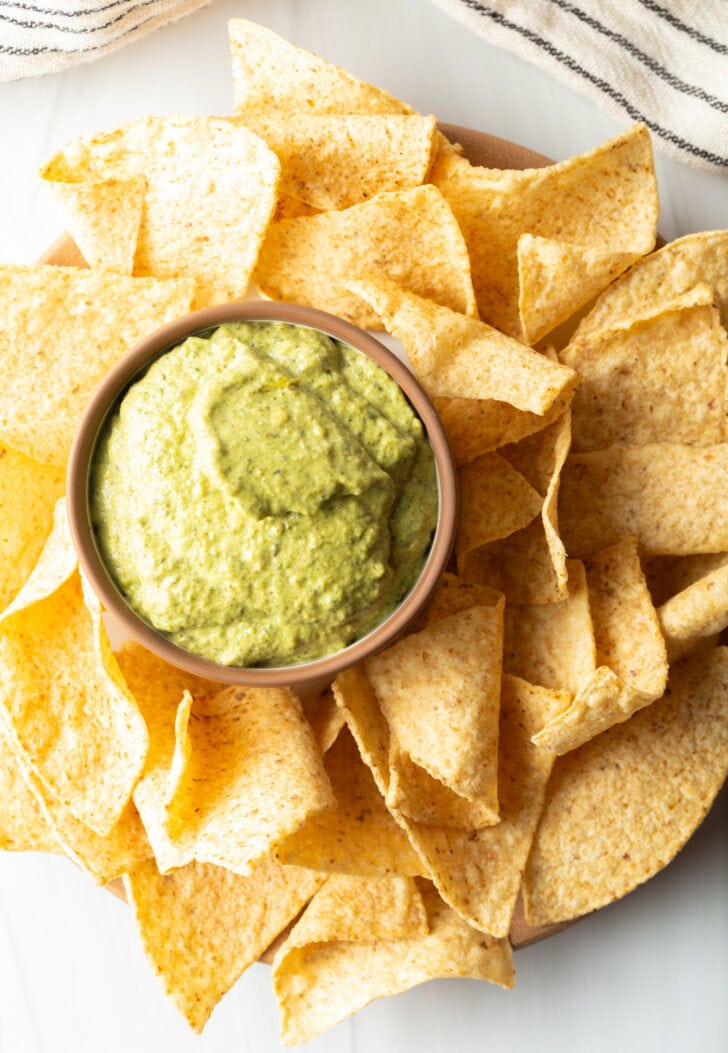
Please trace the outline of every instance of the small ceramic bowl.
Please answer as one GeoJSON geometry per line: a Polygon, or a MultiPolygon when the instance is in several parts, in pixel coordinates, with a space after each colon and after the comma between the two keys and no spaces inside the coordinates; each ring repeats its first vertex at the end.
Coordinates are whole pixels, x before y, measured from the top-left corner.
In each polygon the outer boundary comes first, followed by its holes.
{"type": "Polygon", "coordinates": [[[299,688],[329,682],[341,671],[389,645],[413,622],[432,596],[451,553],[457,524],[457,475],[444,429],[430,400],[410,370],[392,352],[366,332],[332,315],[308,307],[264,301],[247,301],[208,308],[183,317],[154,332],[125,354],[96,390],[80,422],[70,456],[67,485],[70,528],[82,568],[95,591],[123,634],[177,667],[212,680],[249,686],[294,686],[299,688]],[[108,415],[115,410],[126,390],[154,360],[190,336],[228,322],[254,320],[279,321],[317,329],[371,357],[397,382],[421,420],[434,453],[439,487],[439,512],[434,536],[423,570],[407,596],[391,614],[365,636],[337,652],[300,664],[270,667],[240,667],[223,665],[180,648],[151,626],[130,607],[114,583],[97,548],[89,510],[90,471],[97,441],[108,415]]]}

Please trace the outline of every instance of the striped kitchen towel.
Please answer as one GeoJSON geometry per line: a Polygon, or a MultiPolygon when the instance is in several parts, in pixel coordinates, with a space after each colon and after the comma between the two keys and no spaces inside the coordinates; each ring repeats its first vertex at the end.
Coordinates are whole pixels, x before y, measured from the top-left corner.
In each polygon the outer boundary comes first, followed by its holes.
{"type": "Polygon", "coordinates": [[[493,0],[433,0],[443,9],[493,43],[540,67],[594,101],[615,117],[647,122],[656,147],[667,154],[698,167],[727,172],[728,163],[728,0],[493,0]]]}
{"type": "Polygon", "coordinates": [[[92,60],[141,37],[168,22],[188,14],[206,5],[211,0],[0,0],[0,82],[58,71],[78,62],[92,60]]]}

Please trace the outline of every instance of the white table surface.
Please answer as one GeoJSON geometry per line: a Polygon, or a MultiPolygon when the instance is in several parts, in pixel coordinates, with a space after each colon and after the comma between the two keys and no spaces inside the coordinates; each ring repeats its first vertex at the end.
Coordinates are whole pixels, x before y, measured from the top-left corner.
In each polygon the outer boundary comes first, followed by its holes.
{"type": "MultiPolygon", "coordinates": [[[[143,113],[191,112],[225,114],[232,103],[225,22],[240,15],[265,25],[443,120],[475,127],[527,145],[557,160],[589,148],[623,129],[593,105],[525,63],[484,43],[424,0],[223,0],[102,60],[57,75],[0,86],[0,260],[31,263],[62,229],[62,221],[34,175],[42,161],[70,137],[111,127],[143,113]]],[[[321,1053],[446,1053],[521,1053],[608,1053],[725,1053],[728,1046],[728,797],[725,790],[705,823],[673,864],[632,895],[562,934],[516,954],[517,988],[511,993],[474,981],[438,981],[377,1003],[306,1047],[321,1053]]],[[[29,855],[0,855],[0,1053],[165,1053],[280,1050],[276,1010],[265,965],[253,966],[214,1013],[202,1038],[192,1036],[148,969],[125,906],[89,881],[64,859],[29,855]]],[[[669,239],[698,230],[728,226],[727,178],[686,168],[657,155],[662,207],[660,230],[669,239]]]]}

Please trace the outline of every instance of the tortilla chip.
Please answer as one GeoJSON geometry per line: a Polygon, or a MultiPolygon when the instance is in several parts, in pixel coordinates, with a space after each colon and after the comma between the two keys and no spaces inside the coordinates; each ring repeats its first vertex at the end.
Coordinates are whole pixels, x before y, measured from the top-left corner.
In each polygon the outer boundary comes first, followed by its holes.
{"type": "Polygon", "coordinates": [[[193,700],[188,691],[179,708],[176,729],[177,746],[167,781],[163,803],[167,828],[183,860],[214,863],[246,876],[254,864],[313,815],[335,803],[313,736],[296,696],[289,689],[255,689],[227,688],[214,695],[193,700]]]}
{"type": "Polygon", "coordinates": [[[255,276],[261,292],[269,298],[314,306],[345,318],[364,328],[379,328],[380,317],[348,288],[349,277],[376,270],[401,282],[409,290],[457,312],[476,314],[467,250],[455,220],[440,192],[429,184],[410,190],[379,195],[368,202],[340,211],[324,213],[312,217],[279,221],[270,227],[261,251],[255,276]]]}
{"type": "Polygon", "coordinates": [[[525,915],[530,924],[539,925],[575,918],[620,898],[664,867],[682,846],[707,813],[728,771],[728,648],[720,648],[688,657],[673,668],[665,697],[557,761],[548,787],[546,804],[524,876],[525,915]]]}
{"type": "Polygon", "coordinates": [[[533,345],[592,299],[640,257],[641,253],[596,250],[588,246],[576,246],[554,238],[535,237],[526,233],[518,238],[517,253],[519,292],[519,314],[522,333],[526,343],[533,345]]]}
{"type": "Polygon", "coordinates": [[[249,877],[242,877],[216,866],[194,862],[167,875],[160,875],[153,860],[136,868],[124,876],[124,886],[148,961],[170,997],[195,1032],[201,1032],[214,1007],[247,967],[254,963],[276,936],[299,912],[322,882],[318,876],[295,868],[282,868],[270,859],[263,859],[249,877]]]}
{"type": "Polygon", "coordinates": [[[541,515],[522,529],[505,538],[480,547],[469,558],[463,572],[469,581],[489,585],[505,594],[509,604],[547,604],[561,601],[568,595],[566,559],[566,551],[560,537],[557,507],[561,473],[570,446],[570,414],[568,410],[552,424],[516,445],[502,448],[499,455],[512,462],[536,490],[544,495],[541,515]]]}
{"type": "Polygon", "coordinates": [[[0,812],[0,849],[7,851],[34,851],[56,853],[61,851],[61,847],[44,815],[36,797],[28,786],[22,775],[19,762],[11,741],[6,735],[0,722],[0,798],[3,803],[0,812]]]}
{"type": "MultiPolygon", "coordinates": [[[[522,171],[499,171],[476,167],[454,154],[439,157],[430,179],[440,188],[453,209],[469,249],[479,310],[484,320],[513,337],[524,338],[519,309],[518,242],[523,233],[568,244],[578,254],[587,249],[595,258],[613,256],[602,270],[603,281],[611,280],[620,262],[626,267],[633,257],[650,251],[655,239],[658,203],[649,132],[641,123],[586,153],[545,168],[522,171]]],[[[583,305],[595,291],[593,282],[583,280],[559,291],[558,316],[563,319],[583,305]]]]}
{"type": "Polygon", "coordinates": [[[402,343],[418,378],[431,396],[496,400],[508,403],[517,409],[543,415],[558,401],[562,408],[566,405],[577,382],[577,375],[570,369],[524,346],[487,325],[442,306],[416,295],[417,289],[404,289],[385,276],[379,274],[348,281],[346,286],[367,302],[388,331],[402,343]]]}
{"type": "Polygon", "coordinates": [[[575,560],[567,560],[568,594],[562,602],[537,606],[522,606],[508,605],[505,610],[504,635],[504,671],[541,686],[575,695],[587,681],[596,668],[596,651],[586,578],[583,563],[575,560]]]}
{"type": "Polygon", "coordinates": [[[414,112],[411,108],[379,88],[359,80],[348,72],[289,42],[269,29],[244,19],[234,18],[228,22],[234,87],[234,110],[236,114],[277,112],[289,116],[300,114],[406,114],[414,112]]]}
{"type": "MultiPolygon", "coordinates": [[[[378,940],[367,939],[368,924],[377,922],[381,913],[374,903],[371,915],[359,917],[359,940],[336,939],[324,923],[327,940],[321,939],[309,916],[318,903],[316,898],[277,955],[273,967],[273,984],[280,1005],[282,1041],[288,1045],[307,1041],[377,998],[402,992],[430,979],[463,976],[486,980],[508,988],[514,985],[514,973],[510,947],[507,940],[493,940],[472,928],[445,906],[431,887],[423,882],[420,887],[427,914],[427,928],[423,933],[378,940]]],[[[316,917],[321,920],[324,910],[318,910],[316,917]]],[[[319,896],[323,896],[329,888],[328,882],[319,896]]]]}
{"type": "Polygon", "coordinates": [[[723,325],[728,327],[728,268],[725,263],[728,250],[728,229],[691,234],[676,240],[643,259],[602,294],[592,310],[580,323],[575,336],[577,340],[586,339],[587,335],[640,317],[647,305],[674,300],[703,282],[713,290],[723,325]]]}
{"type": "Polygon", "coordinates": [[[53,197],[62,209],[68,226],[89,267],[125,275],[132,275],[147,186],[145,177],[139,175],[122,178],[101,178],[80,182],[55,179],[49,174],[46,183],[53,197]]]}
{"type": "Polygon", "coordinates": [[[666,644],[668,659],[672,664],[702,641],[722,631],[728,624],[728,554],[721,554],[721,565],[691,584],[687,588],[673,596],[656,611],[666,644]]]}
{"type": "Polygon", "coordinates": [[[64,492],[65,480],[63,469],[52,466],[42,465],[0,442],[0,613],[7,606],[29,576],[51,531],[54,505],[64,492]]]}
{"type": "Polygon", "coordinates": [[[436,121],[435,116],[405,115],[314,115],[298,113],[289,116],[269,114],[243,117],[245,125],[264,140],[277,156],[281,164],[280,196],[284,199],[297,199],[317,210],[344,209],[368,200],[379,193],[409,190],[424,183],[432,163],[436,146],[436,121]]]}
{"type": "Polygon", "coordinates": [[[728,551],[728,504],[723,497],[722,481],[728,478],[728,445],[722,444],[698,448],[675,443],[655,443],[642,446],[614,446],[604,450],[568,456],[563,472],[559,512],[562,536],[570,555],[585,559],[627,535],[636,537],[641,553],[648,555],[682,555],[728,551]]]}
{"type": "Polygon", "coordinates": [[[587,567],[587,576],[596,647],[597,669],[580,689],[569,708],[559,715],[534,736],[533,743],[561,755],[576,748],[614,724],[627,720],[634,713],[663,695],[667,679],[667,654],[657,615],[643,575],[634,538],[629,538],[596,555],[587,567]]]}
{"type": "MultiPolygon", "coordinates": [[[[47,182],[63,185],[63,197],[73,204],[68,226],[75,236],[74,218],[80,211],[85,218],[78,237],[85,241],[84,254],[100,261],[114,252],[113,238],[117,234],[119,189],[116,179],[133,185],[132,201],[128,206],[139,219],[133,259],[134,275],[192,279],[196,284],[194,308],[243,299],[269,222],[275,209],[280,167],[277,157],[260,138],[244,127],[222,119],[191,116],[142,117],[112,131],[68,144],[45,166],[41,174],[47,182]],[[143,186],[143,207],[138,206],[139,185],[143,186]],[[93,214],[92,228],[86,221],[89,204],[93,214]]],[[[129,256],[131,238],[127,236],[124,255],[129,256]]],[[[125,231],[131,224],[131,215],[124,217],[125,231]]]]}
{"type": "Polygon", "coordinates": [[[527,481],[522,474],[494,451],[482,456],[459,469],[459,482],[461,509],[455,548],[459,571],[464,577],[469,554],[486,544],[507,536],[526,526],[542,510],[543,498],[527,481]]]}
{"type": "MultiPolygon", "coordinates": [[[[367,766],[363,763],[350,732],[345,727],[325,756],[324,763],[337,803],[335,808],[317,813],[277,847],[275,854],[279,862],[322,871],[362,875],[398,875],[406,877],[425,874],[425,868],[411,847],[407,836],[391,816],[367,766]]],[[[344,712],[337,709],[342,721],[344,712]]]]}
{"type": "Polygon", "coordinates": [[[110,832],[123,813],[143,767],[148,745],[147,728],[135,702],[125,687],[108,642],[98,606],[93,597],[84,595],[65,515],[65,500],[57,503],[53,531],[26,585],[0,618],[0,700],[15,747],[36,776],[72,815],[102,836],[110,832]]]}
{"type": "Polygon", "coordinates": [[[467,582],[453,574],[446,572],[442,577],[433,598],[413,627],[413,631],[418,631],[435,622],[476,606],[495,607],[503,605],[504,599],[502,594],[486,586],[480,586],[467,582]]]}
{"type": "Polygon", "coordinates": [[[617,444],[638,445],[662,440],[697,445],[712,445],[726,439],[726,390],[728,383],[728,336],[720,323],[719,313],[712,305],[713,293],[703,284],[669,303],[660,303],[651,313],[612,328],[591,333],[585,341],[572,341],[561,354],[562,360],[577,370],[581,379],[573,403],[573,451],[585,452],[617,444]]]}
{"type": "Polygon", "coordinates": [[[186,690],[194,696],[207,695],[222,686],[181,670],[163,661],[134,642],[125,642],[117,656],[118,662],[128,688],[135,698],[147,725],[149,736],[149,748],[142,774],[133,791],[133,800],[139,812],[161,873],[187,863],[187,855],[170,837],[167,830],[164,803],[169,773],[175,749],[175,720],[178,706],[186,690]]]}
{"type": "Polygon", "coordinates": [[[345,723],[343,715],[336,702],[331,691],[327,689],[324,693],[316,697],[302,700],[303,713],[313,732],[315,740],[322,755],[326,753],[334,744],[345,723]]]}
{"type": "MultiPolygon", "coordinates": [[[[417,634],[412,634],[363,664],[386,718],[395,747],[390,742],[390,765],[396,772],[399,752],[459,797],[479,806],[480,825],[498,821],[497,783],[498,727],[502,649],[503,602],[495,606],[472,608],[435,623],[417,634]]],[[[417,795],[404,792],[394,803],[415,818],[424,818],[415,801],[417,795]]],[[[427,807],[424,816],[428,822],[436,818],[427,807]]],[[[393,786],[386,801],[392,806],[393,786]]]]}
{"type": "Polygon", "coordinates": [[[529,738],[544,722],[565,708],[571,696],[535,686],[511,676],[504,676],[502,683],[498,782],[500,821],[497,825],[475,831],[456,831],[413,822],[401,816],[414,848],[422,857],[441,896],[466,922],[493,936],[505,937],[508,932],[531,842],[541,813],[547,781],[555,759],[552,754],[533,745],[529,738]]]}
{"type": "Polygon", "coordinates": [[[447,434],[453,456],[458,466],[464,465],[478,457],[509,443],[517,442],[521,439],[540,430],[564,412],[564,407],[558,400],[543,416],[518,409],[507,403],[491,399],[433,398],[435,407],[447,434]]]}
{"type": "Polygon", "coordinates": [[[666,601],[713,571],[724,565],[728,553],[711,553],[686,556],[654,556],[642,557],[641,561],[647,584],[656,607],[663,605],[666,601]]]}
{"type": "Polygon", "coordinates": [[[41,463],[64,467],[78,422],[94,388],[121,356],[151,331],[190,311],[193,288],[189,281],[160,282],[153,279],[130,278],[73,267],[2,265],[0,269],[0,356],[4,364],[3,383],[0,387],[0,436],[11,446],[41,463]]]}

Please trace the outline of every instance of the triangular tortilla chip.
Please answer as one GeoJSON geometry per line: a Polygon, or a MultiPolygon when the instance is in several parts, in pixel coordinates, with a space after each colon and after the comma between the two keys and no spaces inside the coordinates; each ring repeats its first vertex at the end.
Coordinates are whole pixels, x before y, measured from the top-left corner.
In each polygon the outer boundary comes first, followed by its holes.
{"type": "Polygon", "coordinates": [[[458,226],[440,191],[428,184],[411,190],[382,194],[363,204],[310,217],[279,221],[270,227],[261,251],[255,278],[263,295],[273,299],[306,304],[337,314],[364,328],[378,328],[381,324],[379,315],[348,287],[350,276],[376,271],[397,280],[408,289],[456,311],[474,315],[476,311],[468,254],[458,226]]]}
{"type": "Polygon", "coordinates": [[[574,245],[554,238],[536,237],[527,233],[521,235],[518,241],[519,315],[523,337],[527,344],[535,344],[592,299],[615,278],[640,257],[640,253],[596,250],[587,245],[574,245]]]}
{"type": "Polygon", "coordinates": [[[36,797],[23,777],[18,757],[11,741],[4,732],[0,722],[0,798],[2,802],[0,813],[0,849],[7,851],[34,851],[56,853],[62,851],[61,846],[44,814],[36,797]]]}
{"type": "MultiPolygon", "coordinates": [[[[523,338],[519,312],[518,240],[524,233],[556,240],[597,253],[622,253],[624,263],[651,250],[655,241],[658,201],[649,131],[641,123],[590,151],[545,168],[520,171],[498,171],[475,167],[458,155],[440,155],[430,178],[442,191],[454,211],[470,251],[474,285],[482,318],[511,336],[523,338]]],[[[585,302],[578,286],[573,286],[573,311],[585,302]]],[[[563,319],[569,303],[564,296],[559,312],[563,319]]]]}
{"type": "MultiPolygon", "coordinates": [[[[478,807],[482,825],[498,821],[497,786],[498,724],[500,697],[503,610],[501,605],[472,608],[434,623],[418,633],[413,634],[364,663],[366,674],[373,686],[396,746],[390,755],[390,766],[397,771],[399,752],[455,794],[478,807]]],[[[436,817],[430,812],[412,811],[413,795],[400,792],[395,806],[408,810],[412,817],[433,821],[436,817]]],[[[387,803],[393,805],[391,785],[387,803]]]]}
{"type": "Polygon", "coordinates": [[[94,258],[101,259],[114,250],[111,240],[116,234],[119,187],[113,180],[132,180],[135,199],[141,182],[144,188],[143,203],[134,256],[134,275],[191,279],[196,283],[195,308],[244,298],[266,229],[275,208],[280,166],[275,155],[260,138],[244,127],[223,119],[191,116],[142,117],[114,130],[68,144],[43,168],[42,177],[49,182],[65,184],[64,196],[72,204],[73,214],[69,217],[71,234],[76,233],[73,221],[90,195],[84,186],[89,181],[97,188],[91,204],[96,215],[92,232],[84,215],[80,237],[93,233],[98,237],[92,251],[94,258]],[[99,191],[110,190],[109,199],[99,202],[99,191]],[[108,222],[103,219],[104,210],[112,215],[108,222]]]}
{"type": "Polygon", "coordinates": [[[617,444],[632,445],[669,441],[703,446],[723,442],[727,435],[728,337],[713,302],[713,291],[704,283],[674,299],[649,305],[642,316],[573,340],[562,352],[560,358],[579,372],[580,382],[572,406],[574,452],[587,452],[617,444]]]}
{"type": "Polygon", "coordinates": [[[543,497],[530,484],[520,472],[494,451],[470,462],[459,469],[459,479],[461,510],[456,541],[456,554],[459,570],[462,575],[469,555],[483,545],[507,536],[523,528],[537,516],[543,506],[543,497]]]}
{"type": "Polygon", "coordinates": [[[359,80],[348,72],[289,42],[266,27],[236,17],[228,22],[233,72],[235,114],[280,112],[290,116],[297,114],[405,114],[414,112],[411,108],[379,88],[359,80]]]}
{"type": "Polygon", "coordinates": [[[267,143],[281,162],[280,198],[301,201],[315,210],[344,209],[368,200],[380,193],[408,190],[424,183],[431,166],[437,143],[435,118],[416,115],[312,115],[304,112],[285,117],[277,113],[242,117],[241,121],[267,143]]]}
{"type": "Polygon", "coordinates": [[[492,399],[480,399],[435,397],[433,401],[441,421],[446,431],[453,456],[458,467],[504,445],[515,442],[543,428],[564,412],[565,403],[557,399],[548,411],[541,415],[518,409],[508,403],[492,399]]]}
{"type": "Polygon", "coordinates": [[[148,746],[147,728],[134,700],[126,688],[106,636],[98,603],[91,594],[84,595],[65,513],[65,500],[57,503],[54,529],[28,582],[0,618],[0,698],[5,726],[25,764],[72,815],[102,836],[109,833],[122,816],[143,767],[148,746]]]}
{"type": "Polygon", "coordinates": [[[620,898],[664,867],[687,840],[708,811],[728,772],[728,647],[687,657],[672,669],[668,692],[658,701],[557,761],[547,792],[547,800],[524,876],[525,915],[530,924],[539,925],[575,918],[620,898]]]}
{"type": "Polygon", "coordinates": [[[569,708],[555,718],[534,736],[534,743],[561,755],[577,747],[616,723],[627,720],[631,715],[662,695],[667,681],[667,654],[657,615],[643,575],[635,541],[629,538],[596,555],[587,566],[587,577],[596,648],[597,669],[580,689],[569,708]]]}
{"type": "Polygon", "coordinates": [[[723,554],[719,557],[721,564],[666,601],[657,611],[660,627],[665,639],[669,661],[673,663],[702,641],[723,630],[728,624],[728,554],[723,554]]]}
{"type": "Polygon", "coordinates": [[[674,241],[643,259],[602,294],[592,310],[580,323],[575,335],[576,340],[586,339],[587,335],[643,316],[646,306],[673,300],[703,282],[713,290],[723,326],[728,326],[728,269],[725,264],[728,247],[728,230],[717,230],[688,235],[674,241]]]}
{"type": "Polygon", "coordinates": [[[42,465],[0,442],[0,613],[8,605],[29,576],[52,529],[54,505],[63,494],[65,487],[65,474],[61,468],[50,465],[42,465]]]}
{"type": "Polygon", "coordinates": [[[123,178],[92,179],[83,182],[65,181],[58,170],[46,171],[45,179],[52,195],[63,211],[75,241],[90,267],[125,275],[133,274],[137,240],[142,218],[147,183],[142,175],[123,178]]]}
{"type": "Polygon", "coordinates": [[[78,422],[94,388],[123,354],[150,332],[190,311],[194,286],[187,280],[161,282],[150,278],[133,278],[73,267],[2,265],[0,269],[0,357],[4,364],[3,382],[0,386],[0,437],[11,446],[42,463],[64,467],[78,422]]]}
{"type": "Polygon", "coordinates": [[[183,859],[214,863],[244,875],[265,855],[314,814],[336,804],[310,728],[303,716],[300,703],[291,690],[226,688],[215,695],[194,699],[187,693],[179,708],[176,729],[177,746],[165,789],[163,802],[168,832],[183,859]]]}
{"type": "Polygon", "coordinates": [[[317,896],[277,954],[273,968],[273,984],[280,1005],[282,1038],[286,1044],[305,1042],[377,998],[398,993],[436,977],[466,976],[490,981],[505,987],[512,987],[514,980],[512,957],[508,940],[492,940],[469,926],[443,904],[429,884],[421,882],[422,897],[426,910],[427,924],[423,932],[376,940],[368,936],[371,927],[381,923],[381,913],[374,898],[369,910],[360,910],[345,930],[356,938],[339,938],[327,921],[332,893],[331,879],[318,895],[326,899],[317,910],[317,896]]]}
{"type": "Polygon", "coordinates": [[[269,858],[261,861],[249,877],[242,877],[219,867],[194,862],[162,877],[152,861],[132,869],[124,878],[124,886],[146,955],[153,970],[159,977],[167,993],[195,1032],[201,1032],[214,1007],[240,976],[299,912],[323,881],[320,876],[294,868],[282,868],[269,858]]]}
{"type": "Polygon", "coordinates": [[[431,396],[477,399],[496,399],[520,409],[543,415],[558,400],[566,405],[577,382],[577,375],[573,371],[526,347],[485,324],[415,294],[419,290],[402,288],[383,274],[348,280],[347,287],[367,302],[388,331],[400,341],[406,350],[414,371],[431,396]]]}

